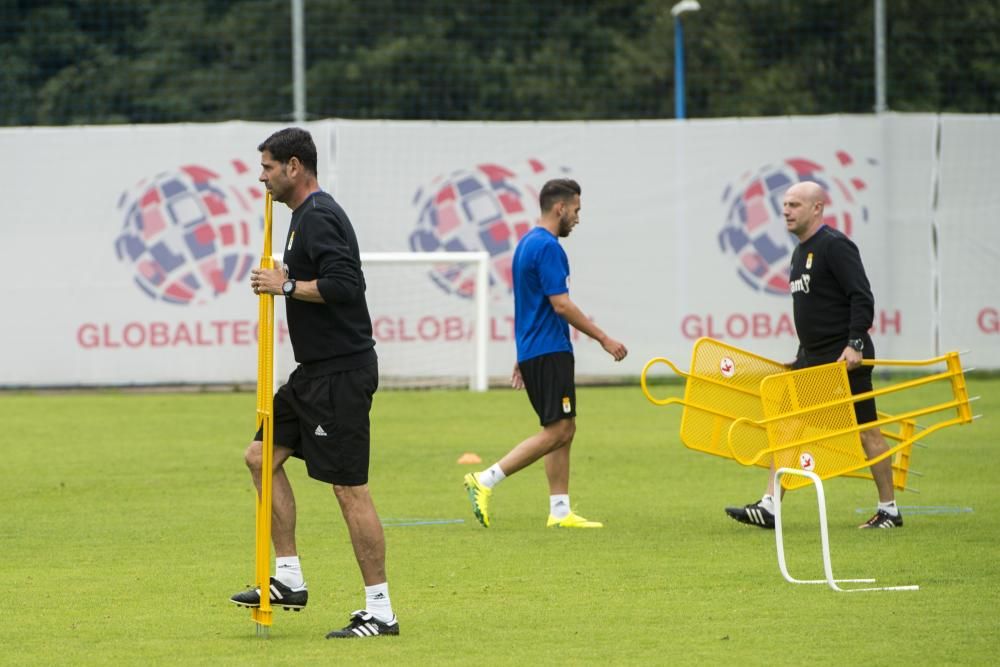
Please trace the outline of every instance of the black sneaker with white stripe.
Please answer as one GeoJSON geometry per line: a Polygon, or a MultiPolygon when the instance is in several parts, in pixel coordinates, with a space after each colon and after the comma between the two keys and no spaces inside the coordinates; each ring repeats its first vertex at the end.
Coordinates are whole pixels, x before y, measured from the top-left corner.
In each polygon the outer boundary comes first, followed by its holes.
{"type": "Polygon", "coordinates": [[[859,526],[860,529],[872,529],[876,528],[880,529],[902,527],[904,522],[900,513],[894,516],[883,510],[879,509],[868,521],[859,526]]]}
{"type": "Polygon", "coordinates": [[[384,636],[399,636],[399,625],[395,615],[388,623],[377,620],[371,613],[364,610],[352,611],[350,623],[342,629],[329,632],[326,636],[327,639],[336,638],[357,638],[384,636]]]}
{"type": "Polygon", "coordinates": [[[741,507],[726,507],[725,512],[733,519],[739,522],[757,526],[766,529],[774,529],[775,525],[775,518],[774,514],[761,505],[760,501],[741,507]]]}
{"type": "MultiPolygon", "coordinates": [[[[308,599],[308,592],[304,584],[301,588],[292,589],[275,578],[270,577],[270,601],[273,606],[279,606],[286,610],[300,611],[306,606],[308,599]]],[[[257,609],[260,605],[260,591],[256,588],[252,588],[234,595],[229,600],[239,606],[257,609]]]]}

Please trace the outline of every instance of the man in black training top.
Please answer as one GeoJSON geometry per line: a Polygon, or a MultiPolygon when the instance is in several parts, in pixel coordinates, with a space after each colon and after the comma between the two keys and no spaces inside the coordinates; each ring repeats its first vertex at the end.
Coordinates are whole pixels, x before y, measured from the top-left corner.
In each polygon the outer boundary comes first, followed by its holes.
{"type": "MultiPolygon", "coordinates": [[[[292,127],[276,132],[259,145],[262,170],[260,178],[275,199],[293,210],[281,268],[252,270],[251,285],[255,294],[266,293],[284,296],[290,338],[298,366],[274,397],[274,466],[272,496],[272,537],[276,558],[275,576],[270,579],[271,604],[297,610],[306,607],[308,596],[295,542],[296,509],[293,493],[283,465],[291,455],[304,460],[309,477],[331,484],[342,512],[365,586],[366,608],[353,612],[348,626],[328,633],[327,638],[367,637],[399,634],[399,625],[391,607],[385,569],[385,536],[367,486],[370,443],[369,413],[378,383],[378,368],[357,239],[349,218],[337,202],[317,185],[317,149],[308,131],[292,127]]],[[[263,434],[259,430],[244,455],[259,494],[260,490],[263,434]]],[[[232,596],[231,601],[242,606],[259,607],[260,590],[252,589],[232,596]]]]}
{"type": "MultiPolygon", "coordinates": [[[[800,345],[791,369],[799,369],[834,362],[846,362],[851,392],[855,395],[872,391],[872,366],[861,366],[862,358],[874,358],[875,352],[869,333],[874,318],[874,299],[857,246],[842,233],[822,224],[826,193],[817,183],[806,181],[791,186],[784,195],[783,210],[787,229],[798,238],[799,243],[792,255],[790,278],[794,320],[800,345]]],[[[901,528],[903,521],[894,499],[891,460],[887,458],[871,466],[879,500],[876,513],[859,528],[901,528]]],[[[726,513],[735,520],[765,528],[774,529],[774,467],[772,462],[767,491],[760,501],[741,507],[726,507],[726,513]]],[[[879,429],[874,427],[860,432],[861,443],[868,459],[888,451],[888,447],[879,429]]],[[[854,403],[858,425],[873,422],[877,419],[874,398],[854,403]]]]}

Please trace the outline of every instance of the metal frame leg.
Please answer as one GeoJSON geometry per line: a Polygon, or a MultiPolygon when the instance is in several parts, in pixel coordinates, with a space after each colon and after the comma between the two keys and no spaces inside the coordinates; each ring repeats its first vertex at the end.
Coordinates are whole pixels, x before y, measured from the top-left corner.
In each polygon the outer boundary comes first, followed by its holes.
{"type": "Polygon", "coordinates": [[[834,591],[843,592],[906,590],[919,590],[919,586],[915,585],[884,587],[851,588],[841,588],[837,583],[874,583],[876,579],[835,579],[832,571],[826,513],[825,495],[821,479],[814,472],[789,468],[779,468],[775,474],[775,484],[776,492],[774,496],[775,522],[775,536],[778,564],[782,575],[788,582],[798,584],[828,584],[834,591]],[[821,542],[825,579],[815,580],[800,580],[791,576],[787,569],[784,551],[781,505],[780,478],[784,473],[808,478],[815,485],[818,505],[821,542]]]}

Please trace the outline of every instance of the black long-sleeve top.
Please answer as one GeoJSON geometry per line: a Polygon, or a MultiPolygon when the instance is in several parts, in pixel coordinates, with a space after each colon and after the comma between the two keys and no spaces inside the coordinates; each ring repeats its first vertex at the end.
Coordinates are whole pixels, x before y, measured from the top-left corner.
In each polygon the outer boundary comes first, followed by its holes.
{"type": "Polygon", "coordinates": [[[824,225],[811,237],[797,246],[792,255],[790,277],[794,320],[800,344],[799,356],[817,356],[843,350],[849,339],[860,338],[865,341],[866,350],[872,348],[868,333],[874,319],[874,299],[857,246],[844,234],[824,225]]]}
{"type": "Polygon", "coordinates": [[[328,370],[348,370],[368,365],[376,360],[371,320],[365,296],[365,279],[362,271],[359,247],[354,229],[346,213],[329,193],[319,191],[309,196],[292,214],[283,257],[290,278],[305,281],[317,280],[317,287],[325,303],[314,303],[292,298],[285,299],[289,333],[296,361],[302,365],[322,361],[328,370]]]}

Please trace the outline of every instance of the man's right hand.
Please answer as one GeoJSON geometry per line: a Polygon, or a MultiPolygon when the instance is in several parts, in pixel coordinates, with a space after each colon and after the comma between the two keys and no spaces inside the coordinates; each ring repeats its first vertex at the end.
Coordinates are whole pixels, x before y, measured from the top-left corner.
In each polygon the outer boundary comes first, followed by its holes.
{"type": "Polygon", "coordinates": [[[524,386],[523,379],[519,367],[517,363],[514,364],[511,380],[511,384],[512,388],[517,389],[522,389],[524,386]]]}
{"type": "Polygon", "coordinates": [[[617,361],[622,361],[627,355],[627,349],[622,343],[609,337],[608,337],[601,341],[602,348],[607,352],[617,361]]]}

